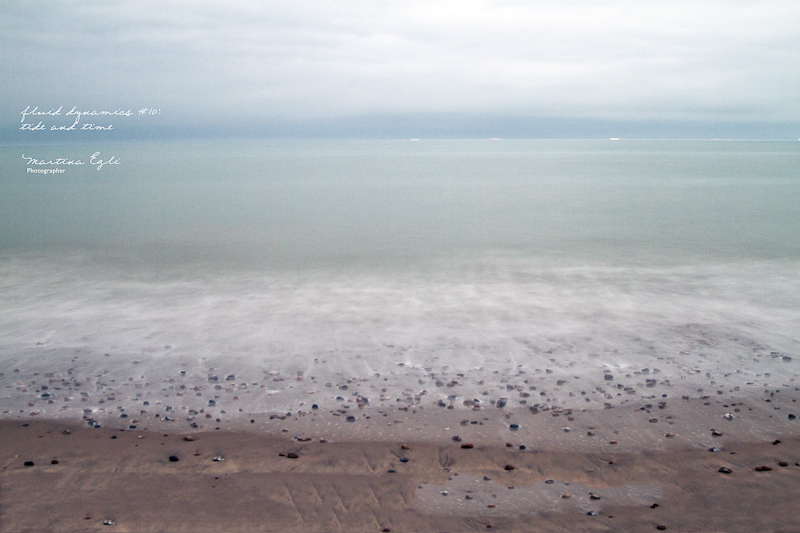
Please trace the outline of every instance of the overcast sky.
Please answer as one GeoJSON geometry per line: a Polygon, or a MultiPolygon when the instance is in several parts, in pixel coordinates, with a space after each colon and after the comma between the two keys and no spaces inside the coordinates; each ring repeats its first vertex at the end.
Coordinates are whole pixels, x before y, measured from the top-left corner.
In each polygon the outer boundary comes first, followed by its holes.
{"type": "Polygon", "coordinates": [[[665,0],[391,1],[342,0],[210,1],[129,0],[117,2],[62,0],[26,1],[4,0],[0,13],[1,93],[5,139],[18,140],[35,132],[19,132],[20,112],[28,106],[94,109],[160,108],[160,116],[117,122],[119,130],[203,134],[402,136],[442,135],[460,137],[503,136],[601,137],[615,133],[656,137],[708,135],[800,137],[800,2],[796,0],[743,1],[729,0],[665,0]]]}

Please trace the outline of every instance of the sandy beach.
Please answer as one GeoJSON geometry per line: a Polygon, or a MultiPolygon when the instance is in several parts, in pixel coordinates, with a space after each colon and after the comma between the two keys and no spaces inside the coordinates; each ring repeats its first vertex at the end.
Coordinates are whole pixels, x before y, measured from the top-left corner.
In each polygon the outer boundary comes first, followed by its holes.
{"type": "Polygon", "coordinates": [[[3,532],[125,531],[338,532],[595,531],[800,532],[800,441],[793,397],[786,390],[743,402],[706,397],[621,406],[602,410],[546,409],[382,409],[353,406],[353,420],[331,410],[312,416],[273,415],[264,420],[190,429],[184,424],[150,415],[135,421],[120,419],[81,425],[31,417],[0,421],[0,469],[3,532]]]}

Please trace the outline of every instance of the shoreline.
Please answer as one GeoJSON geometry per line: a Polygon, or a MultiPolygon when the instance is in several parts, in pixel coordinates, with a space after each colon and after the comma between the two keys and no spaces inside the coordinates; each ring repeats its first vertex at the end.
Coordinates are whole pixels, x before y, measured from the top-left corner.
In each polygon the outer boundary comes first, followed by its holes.
{"type": "Polygon", "coordinates": [[[534,415],[530,409],[414,409],[385,412],[378,408],[350,408],[360,416],[350,423],[343,413],[285,417],[270,415],[254,422],[236,420],[194,429],[182,423],[150,417],[133,429],[118,426],[130,420],[109,419],[98,427],[84,423],[33,417],[0,420],[0,470],[3,532],[42,531],[243,531],[319,532],[448,531],[655,531],[659,525],[675,531],[790,531],[800,520],[800,423],[794,415],[795,399],[785,392],[769,398],[734,401],[714,398],[668,401],[665,406],[625,405],[603,410],[543,410],[534,415]]]}

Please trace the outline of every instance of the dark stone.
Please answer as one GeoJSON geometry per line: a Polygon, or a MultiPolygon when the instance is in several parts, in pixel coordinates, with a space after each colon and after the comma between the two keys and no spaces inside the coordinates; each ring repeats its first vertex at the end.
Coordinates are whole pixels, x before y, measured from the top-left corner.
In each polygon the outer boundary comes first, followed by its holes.
{"type": "Polygon", "coordinates": [[[771,444],[776,445],[777,445],[781,443],[781,441],[780,440],[776,440],[771,444]]]}
{"type": "Polygon", "coordinates": [[[353,416],[348,416],[346,419],[347,422],[351,422],[351,423],[356,421],[356,418],[353,416]]]}
{"type": "Polygon", "coordinates": [[[169,456],[169,458],[168,458],[170,462],[178,462],[179,460],[180,459],[176,456],[172,455],[173,456],[169,456]]]}
{"type": "Polygon", "coordinates": [[[772,468],[766,465],[761,465],[756,467],[755,466],[755,470],[760,472],[767,471],[771,471],[772,469],[772,468]]]}
{"type": "Polygon", "coordinates": [[[519,429],[519,425],[517,424],[511,424],[509,427],[511,431],[515,431],[519,429]]]}
{"type": "Polygon", "coordinates": [[[604,380],[608,381],[612,381],[613,379],[613,375],[609,374],[605,374],[604,376],[604,380]]]}
{"type": "Polygon", "coordinates": [[[796,419],[796,415],[792,414],[789,414],[788,417],[789,420],[794,420],[796,419]]]}
{"type": "Polygon", "coordinates": [[[667,529],[665,525],[657,525],[656,528],[658,530],[665,530],[667,529]]]}
{"type": "Polygon", "coordinates": [[[461,445],[462,450],[463,449],[470,449],[474,448],[474,445],[471,443],[465,443],[461,445]]]}
{"type": "Polygon", "coordinates": [[[508,464],[504,467],[505,470],[510,471],[515,469],[515,466],[508,464]]]}
{"type": "Polygon", "coordinates": [[[34,466],[34,462],[32,461],[26,461],[25,463],[24,461],[24,466],[27,467],[32,467],[34,466]]]}
{"type": "Polygon", "coordinates": [[[788,462],[784,461],[780,461],[782,462],[779,462],[779,466],[783,467],[787,467],[788,466],[788,462]]]}
{"type": "Polygon", "coordinates": [[[649,507],[652,509],[658,508],[659,506],[659,504],[658,503],[654,503],[649,507]]]}
{"type": "Polygon", "coordinates": [[[547,484],[554,484],[555,482],[555,480],[551,479],[546,479],[545,482],[547,484]]]}
{"type": "Polygon", "coordinates": [[[718,471],[719,472],[725,474],[731,474],[732,472],[733,471],[729,468],[725,467],[720,467],[718,471]]]}
{"type": "Polygon", "coordinates": [[[287,454],[286,457],[290,459],[295,459],[299,458],[299,456],[298,454],[294,452],[291,452],[287,454]]]}
{"type": "Polygon", "coordinates": [[[59,463],[59,461],[55,459],[53,459],[52,461],[51,459],[51,464],[54,465],[60,464],[59,463]]]}
{"type": "Polygon", "coordinates": [[[405,463],[409,461],[409,459],[405,457],[404,457],[400,459],[400,462],[405,463]]]}

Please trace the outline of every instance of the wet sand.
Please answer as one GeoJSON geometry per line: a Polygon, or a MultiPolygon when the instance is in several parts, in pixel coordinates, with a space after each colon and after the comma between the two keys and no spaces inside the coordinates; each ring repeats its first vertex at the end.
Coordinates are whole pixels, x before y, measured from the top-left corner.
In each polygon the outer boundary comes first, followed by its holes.
{"type": "Polygon", "coordinates": [[[31,417],[0,421],[0,516],[3,532],[52,531],[326,532],[599,531],[800,532],[800,435],[795,398],[785,390],[771,397],[741,401],[706,398],[626,405],[604,410],[518,409],[380,409],[355,407],[309,416],[276,416],[214,427],[215,420],[197,429],[150,414],[135,423],[119,419],[86,425],[31,417]]]}

